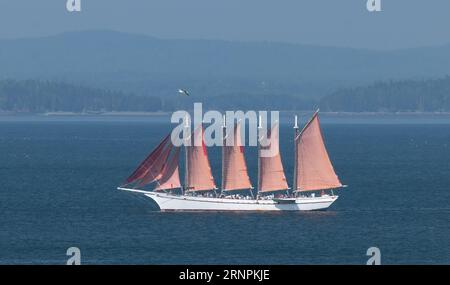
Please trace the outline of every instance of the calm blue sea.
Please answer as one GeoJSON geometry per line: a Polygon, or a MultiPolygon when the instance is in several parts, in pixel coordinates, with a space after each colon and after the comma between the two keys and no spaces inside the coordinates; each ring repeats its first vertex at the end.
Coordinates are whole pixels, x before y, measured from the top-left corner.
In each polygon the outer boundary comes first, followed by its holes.
{"type": "MultiPolygon", "coordinates": [[[[329,152],[341,180],[350,187],[339,191],[340,199],[326,212],[268,213],[159,213],[150,200],[130,193],[119,192],[115,189],[171,128],[167,118],[133,117],[4,117],[0,118],[0,264],[66,264],[66,249],[75,245],[81,249],[81,262],[85,264],[346,264],[366,264],[366,250],[373,245],[381,249],[381,262],[385,264],[450,264],[450,118],[360,118],[347,117],[323,118],[322,125],[329,152]]],[[[292,181],[292,128],[285,119],[281,128],[281,150],[288,180],[292,181]]],[[[211,148],[209,152],[216,179],[220,181],[220,149],[211,148]]],[[[256,149],[247,150],[247,162],[254,182],[256,174],[256,149]]]]}

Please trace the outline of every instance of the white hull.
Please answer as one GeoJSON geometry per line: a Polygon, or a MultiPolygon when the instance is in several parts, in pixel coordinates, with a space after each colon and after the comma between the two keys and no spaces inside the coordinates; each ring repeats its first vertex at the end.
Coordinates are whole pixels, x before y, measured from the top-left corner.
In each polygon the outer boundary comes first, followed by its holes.
{"type": "Polygon", "coordinates": [[[301,211],[324,210],[328,208],[339,196],[304,197],[300,197],[289,201],[285,200],[281,201],[277,200],[254,200],[236,199],[199,197],[180,195],[174,195],[163,193],[146,191],[126,188],[117,188],[121,190],[142,193],[156,202],[162,211],[301,211]]]}

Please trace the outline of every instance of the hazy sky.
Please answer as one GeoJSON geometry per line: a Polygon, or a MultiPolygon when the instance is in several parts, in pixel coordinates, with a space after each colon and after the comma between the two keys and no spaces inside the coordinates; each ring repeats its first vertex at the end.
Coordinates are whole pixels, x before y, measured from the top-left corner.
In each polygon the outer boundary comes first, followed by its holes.
{"type": "Polygon", "coordinates": [[[106,29],[150,35],[163,38],[218,39],[248,41],[272,41],[379,49],[385,49],[437,45],[450,43],[450,0],[381,0],[383,12],[370,13],[366,9],[366,0],[81,0],[82,11],[77,13],[66,12],[66,0],[0,0],[0,38],[15,38],[44,36],[75,30],[106,29]]]}

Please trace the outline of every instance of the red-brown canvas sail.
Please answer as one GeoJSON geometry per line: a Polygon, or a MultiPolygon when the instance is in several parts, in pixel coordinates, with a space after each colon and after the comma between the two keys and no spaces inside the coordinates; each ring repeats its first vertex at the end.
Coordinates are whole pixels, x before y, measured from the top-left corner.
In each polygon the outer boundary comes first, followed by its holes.
{"type": "Polygon", "coordinates": [[[266,149],[273,148],[273,150],[278,150],[274,156],[268,157],[261,157],[261,150],[259,152],[259,180],[258,187],[260,192],[268,192],[281,190],[285,190],[289,189],[284,172],[284,171],[279,150],[279,126],[277,123],[268,133],[268,139],[270,139],[271,143],[270,145],[265,147],[261,146],[261,149],[266,149]]]}
{"type": "Polygon", "coordinates": [[[186,179],[186,190],[191,191],[200,191],[217,189],[212,175],[207,153],[207,149],[204,143],[203,136],[203,127],[199,127],[194,130],[193,135],[195,137],[197,137],[197,141],[201,141],[201,146],[196,146],[192,144],[191,146],[187,146],[186,149],[187,154],[186,157],[187,159],[186,164],[187,168],[186,179]]]}
{"type": "Polygon", "coordinates": [[[143,186],[157,181],[157,180],[161,179],[165,167],[168,162],[170,154],[173,148],[174,147],[170,141],[169,141],[166,147],[164,148],[159,156],[155,162],[149,167],[147,172],[144,177],[140,180],[139,185],[139,186],[143,186]]]}
{"type": "Polygon", "coordinates": [[[294,184],[296,187],[295,191],[311,191],[341,187],[342,185],[337,176],[332,165],[327,152],[320,127],[320,123],[317,111],[303,130],[297,137],[295,141],[297,149],[296,166],[297,172],[295,178],[294,184]]]}
{"type": "Polygon", "coordinates": [[[165,165],[162,171],[161,176],[157,181],[158,185],[154,190],[156,191],[160,191],[177,188],[181,188],[181,185],[179,175],[179,159],[180,149],[181,148],[177,147],[165,165]]]}
{"type": "Polygon", "coordinates": [[[226,139],[224,139],[223,151],[222,164],[222,190],[226,191],[247,189],[251,189],[252,187],[248,174],[244,154],[244,149],[243,144],[241,138],[241,129],[240,124],[236,124],[234,128],[234,140],[232,146],[226,146],[226,139]]]}
{"type": "Polygon", "coordinates": [[[170,138],[170,134],[164,138],[161,142],[146,158],[128,178],[127,177],[126,184],[135,182],[140,179],[142,179],[148,172],[150,168],[159,158],[164,149],[167,147],[167,143],[169,142],[170,138]]]}

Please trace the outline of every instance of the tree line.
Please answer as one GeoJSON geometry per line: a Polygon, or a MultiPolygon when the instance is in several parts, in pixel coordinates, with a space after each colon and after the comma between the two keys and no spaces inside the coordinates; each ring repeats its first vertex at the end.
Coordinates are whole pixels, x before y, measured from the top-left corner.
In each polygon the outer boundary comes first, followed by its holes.
{"type": "Polygon", "coordinates": [[[438,79],[411,80],[378,82],[369,86],[353,88],[341,89],[328,96],[323,97],[320,102],[321,109],[325,111],[366,112],[450,112],[450,76],[438,79]]]}
{"type": "Polygon", "coordinates": [[[324,111],[347,112],[450,112],[450,76],[439,79],[392,81],[378,82],[369,86],[341,89],[318,100],[287,93],[241,92],[233,92],[224,90],[222,94],[200,97],[194,95],[189,97],[180,95],[174,90],[173,95],[158,96],[153,94],[141,95],[81,86],[61,82],[30,80],[0,80],[0,111],[37,113],[54,112],[109,112],[113,111],[136,112],[172,111],[181,109],[190,110],[195,102],[202,102],[205,109],[232,110],[238,109],[243,110],[312,110],[319,107],[324,111]]]}
{"type": "Polygon", "coordinates": [[[47,81],[27,80],[20,81],[14,80],[0,80],[0,111],[25,112],[34,113],[57,112],[78,112],[101,111],[157,111],[161,110],[161,102],[160,98],[151,96],[138,96],[130,94],[125,94],[121,92],[84,87],[64,83],[47,81]]]}
{"type": "Polygon", "coordinates": [[[191,110],[194,102],[202,102],[206,109],[233,110],[237,109],[246,110],[262,109],[279,110],[295,110],[299,109],[308,110],[316,106],[317,102],[311,99],[302,99],[297,96],[283,93],[277,94],[256,92],[252,93],[246,92],[239,93],[227,91],[221,94],[200,97],[195,94],[189,97],[179,95],[176,88],[172,95],[168,94],[157,96],[151,94],[145,95],[138,95],[115,91],[80,86],[59,82],[31,80],[0,80],[0,111],[36,113],[57,112],[74,112],[78,113],[89,112],[109,112],[113,111],[138,112],[172,111],[182,109],[191,110]]]}

